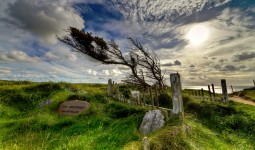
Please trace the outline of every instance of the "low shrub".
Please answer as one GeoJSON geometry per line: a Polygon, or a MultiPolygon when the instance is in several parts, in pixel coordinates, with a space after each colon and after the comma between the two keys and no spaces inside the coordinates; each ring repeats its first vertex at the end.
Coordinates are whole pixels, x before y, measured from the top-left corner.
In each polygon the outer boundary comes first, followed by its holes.
{"type": "Polygon", "coordinates": [[[167,108],[172,108],[173,106],[172,102],[172,98],[169,93],[165,92],[164,92],[160,94],[159,94],[158,98],[159,102],[159,106],[167,108]]]}
{"type": "Polygon", "coordinates": [[[131,97],[131,89],[128,87],[124,85],[122,86],[120,86],[119,89],[120,92],[125,98],[130,99],[131,97]]]}
{"type": "Polygon", "coordinates": [[[140,114],[144,115],[146,111],[146,109],[140,108],[135,107],[126,105],[119,103],[114,102],[109,104],[108,105],[106,108],[106,112],[108,112],[108,115],[113,118],[124,118],[134,114],[138,115],[140,114]]]}
{"type": "Polygon", "coordinates": [[[87,96],[84,94],[73,94],[69,95],[67,99],[70,100],[82,100],[87,101],[87,96]]]}

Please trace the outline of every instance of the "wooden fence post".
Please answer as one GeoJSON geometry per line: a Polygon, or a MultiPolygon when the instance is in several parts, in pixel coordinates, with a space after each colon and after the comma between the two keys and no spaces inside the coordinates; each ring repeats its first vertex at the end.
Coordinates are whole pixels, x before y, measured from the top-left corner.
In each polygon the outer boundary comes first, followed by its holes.
{"type": "Polygon", "coordinates": [[[110,78],[108,81],[107,94],[109,96],[111,96],[112,92],[112,80],[110,78]]]}
{"type": "Polygon", "coordinates": [[[211,94],[210,85],[208,85],[208,90],[211,101],[212,99],[211,94]]]}
{"type": "Polygon", "coordinates": [[[212,90],[214,98],[217,97],[215,95],[215,91],[214,84],[212,84],[212,90]]]}
{"type": "Polygon", "coordinates": [[[202,96],[204,99],[204,91],[202,87],[201,90],[202,96]]]}
{"type": "Polygon", "coordinates": [[[177,114],[181,113],[182,115],[182,120],[183,118],[184,109],[183,106],[183,102],[181,92],[181,82],[179,73],[174,73],[176,74],[170,74],[170,81],[172,90],[172,94],[173,108],[173,113],[177,115],[177,114]]]}
{"type": "Polygon", "coordinates": [[[227,87],[226,80],[225,79],[221,79],[222,92],[223,96],[223,101],[224,103],[228,103],[229,102],[228,99],[227,87]]]}
{"type": "Polygon", "coordinates": [[[155,86],[155,96],[156,108],[159,109],[159,105],[158,94],[158,90],[157,92],[158,88],[156,84],[155,86]]]}

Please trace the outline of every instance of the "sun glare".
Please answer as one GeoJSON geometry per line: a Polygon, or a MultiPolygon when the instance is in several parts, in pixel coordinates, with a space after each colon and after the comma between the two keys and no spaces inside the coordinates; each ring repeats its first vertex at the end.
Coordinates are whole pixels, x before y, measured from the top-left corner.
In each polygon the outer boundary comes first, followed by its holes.
{"type": "Polygon", "coordinates": [[[195,25],[191,27],[187,35],[187,38],[191,44],[196,46],[200,45],[206,41],[208,39],[209,35],[209,31],[207,27],[202,25],[195,25]]]}

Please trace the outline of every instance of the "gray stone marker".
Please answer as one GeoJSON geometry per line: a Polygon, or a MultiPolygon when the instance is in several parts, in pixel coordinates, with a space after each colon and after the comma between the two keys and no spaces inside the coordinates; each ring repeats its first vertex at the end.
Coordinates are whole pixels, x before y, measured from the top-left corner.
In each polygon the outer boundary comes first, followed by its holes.
{"type": "Polygon", "coordinates": [[[224,103],[228,103],[229,102],[228,98],[227,87],[226,80],[225,79],[221,79],[222,92],[223,96],[223,101],[224,103]]]}
{"type": "Polygon", "coordinates": [[[160,128],[164,125],[165,121],[164,122],[164,117],[161,112],[160,110],[152,110],[148,112],[147,112],[144,117],[139,129],[139,131],[143,134],[147,134],[151,133],[156,130],[160,128]]]}
{"type": "Polygon", "coordinates": [[[87,102],[86,101],[72,100],[73,101],[68,101],[64,102],[60,105],[58,110],[58,114],[63,115],[71,116],[78,115],[84,112],[90,108],[90,104],[87,102]]]}
{"type": "Polygon", "coordinates": [[[182,113],[182,115],[184,111],[183,106],[183,101],[181,93],[181,82],[179,73],[174,73],[176,74],[170,74],[170,81],[172,90],[172,94],[173,108],[173,113],[177,115],[177,114],[182,113]]]}

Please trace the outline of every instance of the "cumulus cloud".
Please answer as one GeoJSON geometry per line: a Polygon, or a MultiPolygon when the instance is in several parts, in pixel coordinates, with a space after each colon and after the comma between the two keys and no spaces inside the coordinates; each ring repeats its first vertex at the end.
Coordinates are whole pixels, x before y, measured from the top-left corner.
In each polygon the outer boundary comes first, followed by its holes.
{"type": "Polygon", "coordinates": [[[60,0],[50,2],[43,0],[36,1],[30,0],[18,0],[13,3],[9,4],[9,8],[8,11],[10,16],[17,25],[26,31],[28,31],[33,34],[41,38],[44,42],[51,43],[55,43],[56,41],[55,35],[59,35],[60,36],[64,34],[64,29],[70,26],[80,28],[84,28],[84,20],[75,11],[72,7],[67,5],[67,1],[58,1],[60,0]]]}
{"type": "MultiPolygon", "coordinates": [[[[56,46],[56,42],[55,35],[62,35],[67,26],[75,26],[78,28],[84,28],[84,21],[82,17],[87,18],[92,16],[92,20],[86,22],[86,26],[97,35],[107,38],[115,38],[123,49],[128,49],[124,42],[124,37],[129,36],[136,38],[143,44],[146,49],[154,50],[161,60],[162,67],[169,69],[166,74],[178,71],[184,78],[184,83],[191,79],[196,79],[202,82],[207,76],[210,80],[224,76],[236,74],[244,77],[253,75],[255,65],[250,61],[244,60],[253,60],[253,52],[249,51],[254,48],[255,39],[253,38],[255,25],[254,15],[248,15],[254,12],[254,8],[250,7],[246,10],[242,8],[232,8],[231,4],[226,6],[231,0],[196,0],[192,1],[180,0],[160,0],[156,1],[140,0],[141,1],[133,0],[128,1],[118,0],[56,0],[52,1],[44,0],[8,0],[9,6],[6,1],[1,2],[0,9],[0,60],[25,60],[23,55],[23,59],[13,58],[7,55],[11,49],[15,49],[30,50],[25,52],[27,57],[33,57],[33,51],[38,51],[38,48],[33,43],[40,41],[48,42],[44,46],[44,50],[40,60],[44,60],[38,66],[32,66],[32,63],[25,63],[24,68],[33,68],[40,73],[47,73],[50,71],[54,75],[58,76],[62,75],[80,78],[84,78],[84,74],[92,78],[104,79],[109,77],[120,78],[130,69],[119,66],[100,66],[90,59],[82,55],[70,53],[70,49],[65,46],[56,46]],[[207,41],[201,46],[195,47],[191,47],[185,36],[189,29],[195,24],[201,24],[206,26],[210,30],[210,35],[207,41]],[[100,7],[105,7],[109,10],[120,14],[120,18],[100,18],[93,19],[93,11],[91,15],[89,10],[79,9],[75,8],[78,3],[86,3],[99,10],[97,14],[104,13],[100,7]],[[3,7],[8,8],[7,11],[1,11],[3,7]],[[242,60],[242,65],[237,63],[242,60]],[[100,5],[90,5],[91,4],[101,4],[100,5]],[[96,23],[99,19],[100,24],[96,23]]],[[[21,68],[12,63],[11,68],[21,68]]]]}
{"type": "Polygon", "coordinates": [[[47,61],[62,61],[71,62],[69,61],[73,62],[77,60],[77,56],[76,55],[77,53],[72,52],[67,48],[60,46],[55,46],[55,49],[47,52],[44,54],[44,58],[45,57],[47,61]]]}
{"type": "Polygon", "coordinates": [[[71,53],[71,54],[66,55],[65,58],[66,59],[70,61],[74,61],[73,62],[77,60],[76,56],[75,55],[71,53]]]}
{"type": "Polygon", "coordinates": [[[101,74],[99,75],[106,76],[117,76],[122,75],[122,72],[120,70],[116,69],[108,70],[109,69],[105,70],[102,70],[101,74]]]}
{"type": "Polygon", "coordinates": [[[124,71],[130,70],[130,68],[125,66],[119,66],[118,69],[124,71]]]}
{"type": "Polygon", "coordinates": [[[226,65],[225,67],[224,65],[224,69],[223,67],[221,71],[238,71],[242,70],[246,68],[246,66],[236,66],[230,65],[226,65]]]}
{"type": "Polygon", "coordinates": [[[91,75],[97,75],[97,71],[91,69],[87,69],[86,72],[86,74],[91,75]]]}
{"type": "Polygon", "coordinates": [[[181,62],[179,60],[175,60],[174,63],[169,62],[169,63],[163,64],[161,65],[165,67],[172,66],[181,66],[181,62]]]}
{"type": "Polygon", "coordinates": [[[54,54],[50,51],[45,53],[45,57],[51,60],[56,60],[60,58],[54,54]]]}
{"type": "Polygon", "coordinates": [[[191,65],[188,67],[192,68],[195,68],[195,65],[191,65]]]}
{"type": "Polygon", "coordinates": [[[108,76],[110,75],[110,71],[108,70],[102,70],[102,74],[108,76]]]}
{"type": "Polygon", "coordinates": [[[219,71],[227,71],[228,72],[239,71],[247,69],[247,67],[243,65],[239,66],[241,65],[236,66],[232,65],[227,65],[223,66],[218,64],[218,65],[213,66],[213,68],[219,71]]]}
{"type": "Polygon", "coordinates": [[[29,62],[36,62],[40,59],[38,57],[28,56],[25,52],[17,50],[12,50],[12,51],[5,53],[0,54],[0,60],[7,61],[14,61],[29,62]]]}
{"type": "Polygon", "coordinates": [[[255,51],[251,51],[249,52],[243,52],[239,54],[237,54],[233,56],[235,58],[233,59],[236,63],[237,62],[248,60],[251,60],[255,58],[255,51]]]}
{"type": "MultiPolygon", "coordinates": [[[[148,49],[156,50],[164,48],[174,48],[180,51],[187,44],[185,40],[181,39],[179,33],[176,33],[176,29],[181,25],[185,23],[187,17],[193,14],[201,15],[203,10],[206,9],[210,10],[210,9],[224,5],[231,0],[199,0],[193,1],[179,0],[181,1],[172,0],[168,1],[164,0],[153,1],[141,0],[140,1],[134,0],[127,1],[117,0],[103,0],[106,5],[94,6],[103,11],[107,7],[112,8],[112,11],[120,13],[122,17],[118,19],[109,18],[99,26],[95,24],[95,26],[92,30],[105,37],[109,37],[109,35],[106,35],[100,31],[108,31],[105,33],[116,34],[120,37],[133,37],[138,39],[144,46],[150,48],[148,49]]],[[[194,18],[193,21],[197,21],[194,18]]],[[[91,10],[95,9],[93,7],[91,10]]]]}
{"type": "Polygon", "coordinates": [[[3,74],[11,74],[12,72],[13,71],[9,68],[0,68],[0,73],[3,74]]]}

